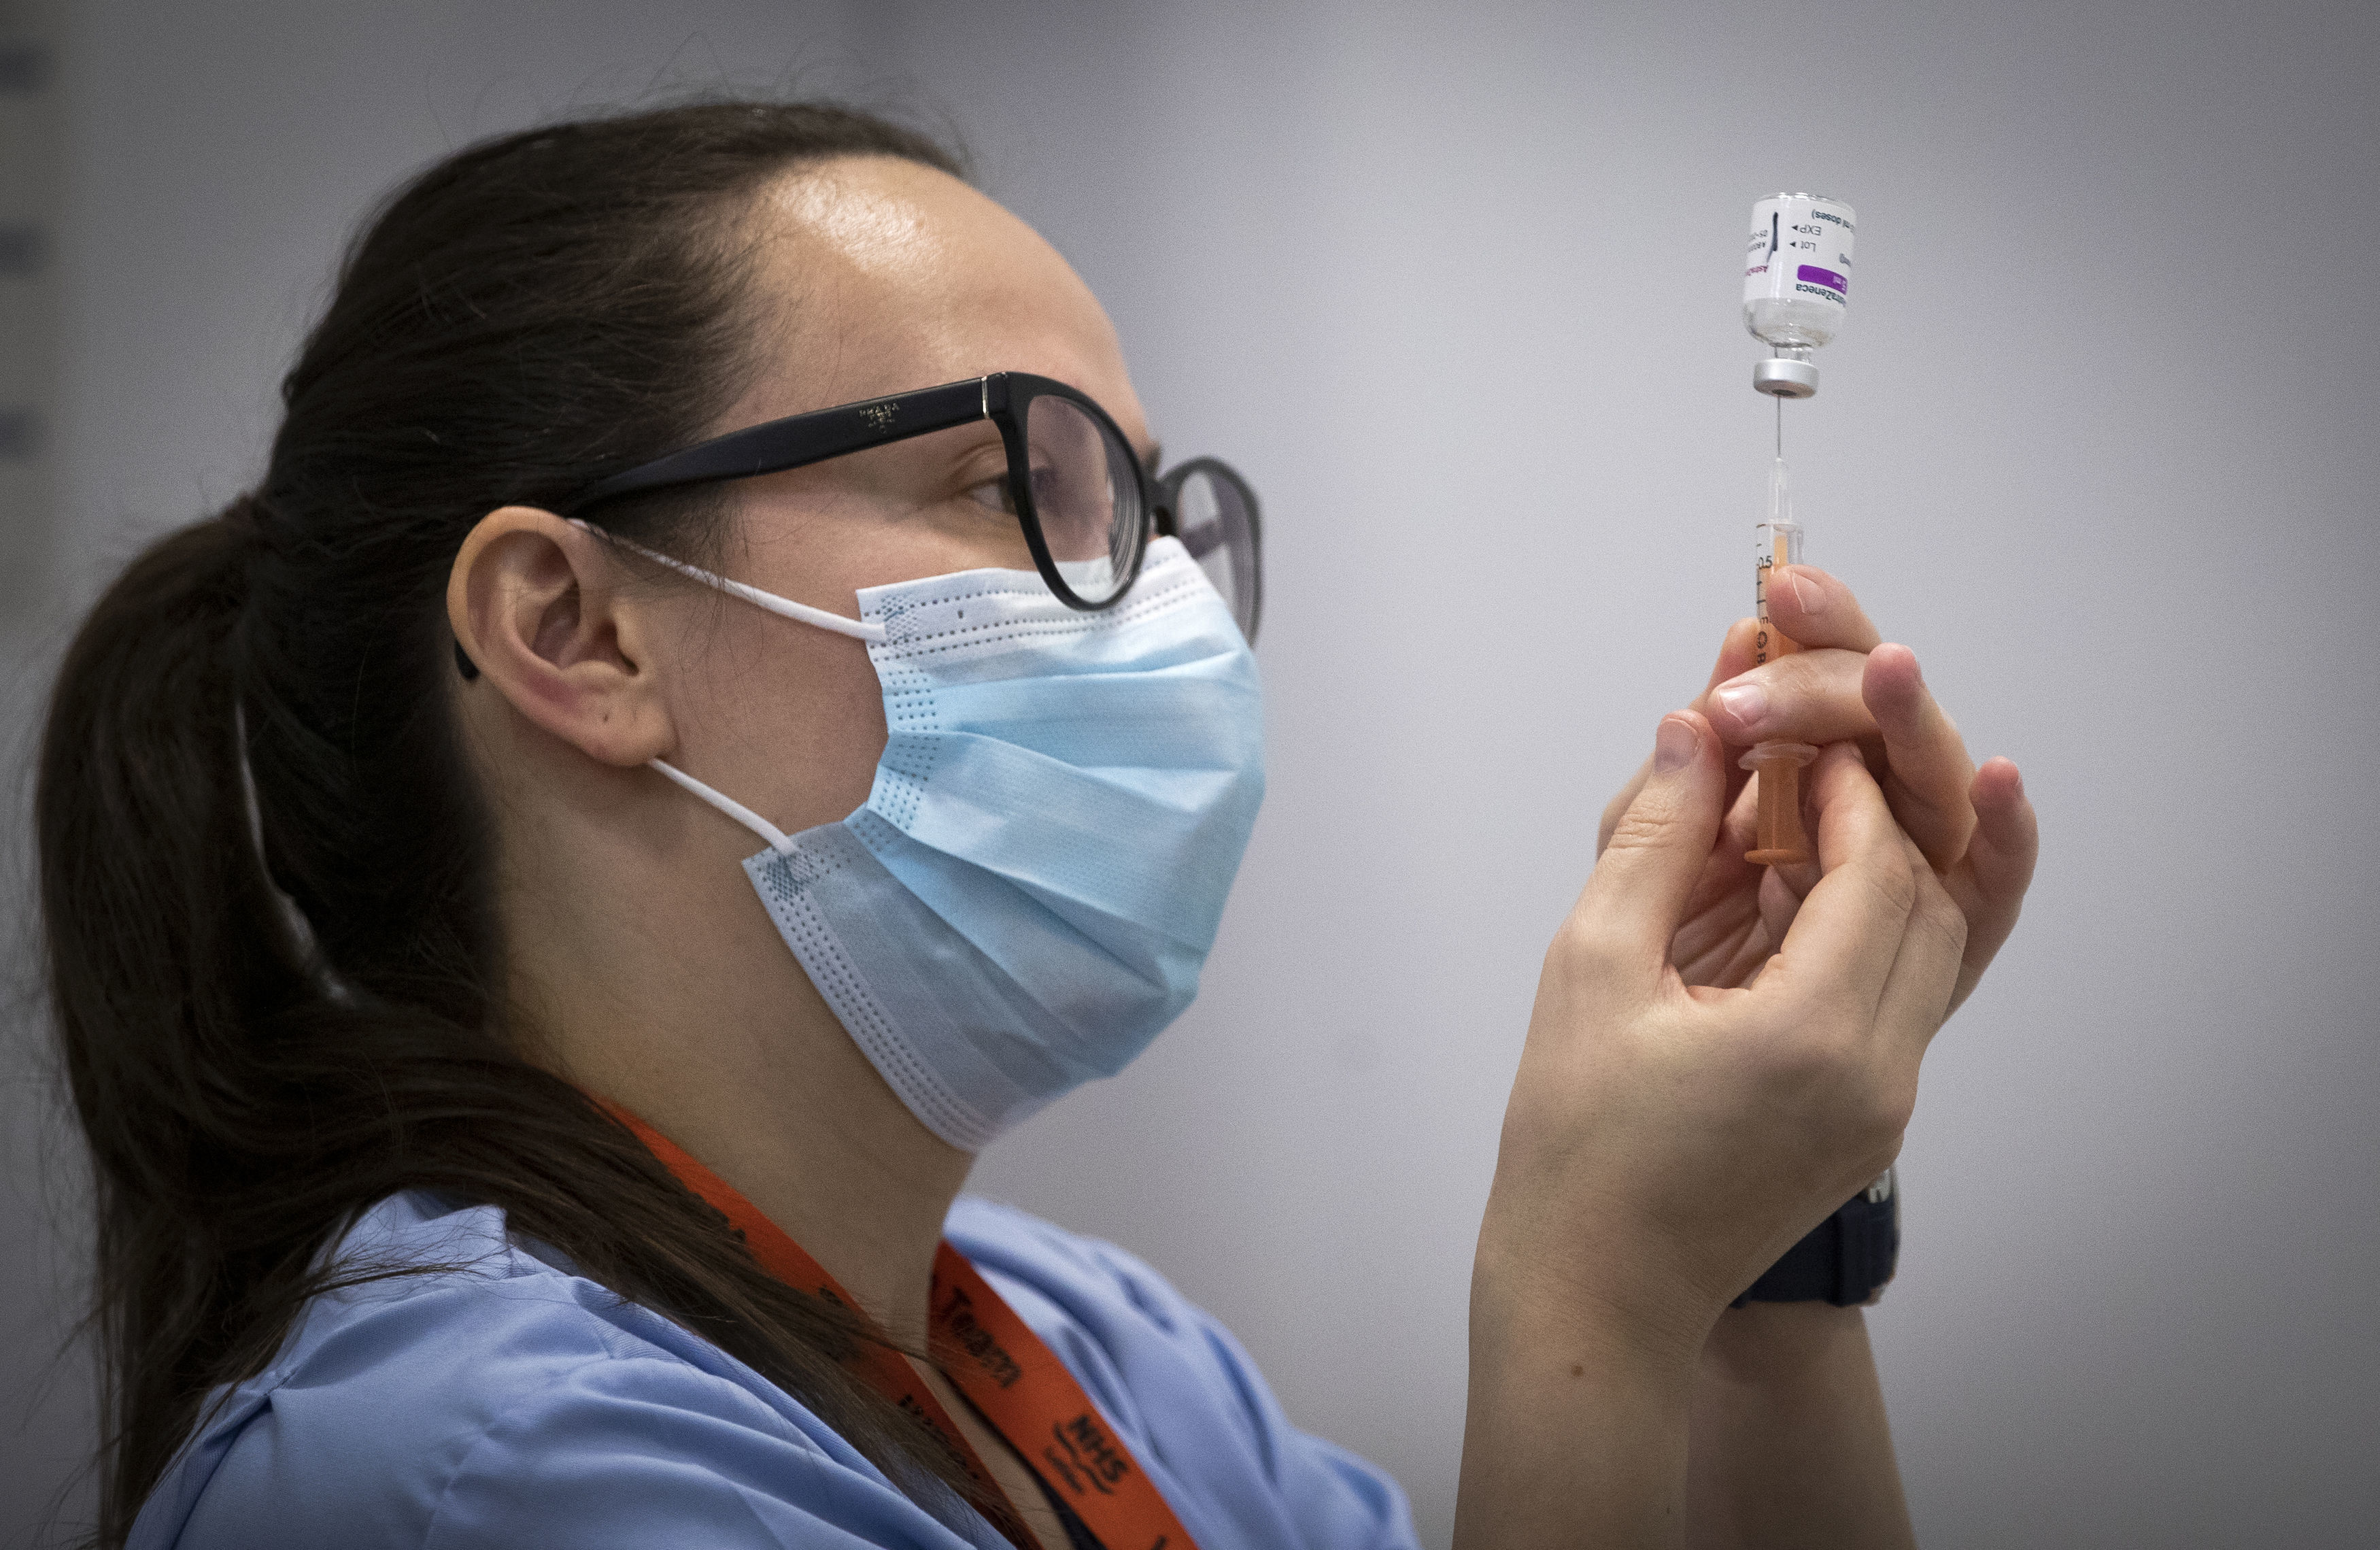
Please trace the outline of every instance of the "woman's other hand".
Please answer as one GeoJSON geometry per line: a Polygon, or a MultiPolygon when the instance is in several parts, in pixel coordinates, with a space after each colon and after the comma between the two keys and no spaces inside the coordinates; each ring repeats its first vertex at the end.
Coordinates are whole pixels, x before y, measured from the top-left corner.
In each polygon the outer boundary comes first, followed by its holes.
{"type": "MultiPolygon", "coordinates": [[[[1744,985],[1780,941],[1817,874],[1815,867],[1765,869],[1742,860],[1753,845],[1754,815],[1748,775],[1735,767],[1734,751],[1764,740],[1857,744],[1897,823],[1911,836],[1967,921],[1967,950],[1949,1007],[1962,1003],[2014,926],[2037,854],[2037,826],[2015,764],[1994,758],[1976,770],[1955,726],[1933,699],[1908,647],[1884,643],[1848,586],[1822,570],[1798,565],[1777,570],[1768,588],[1772,623],[1804,650],[1755,665],[1753,621],[1741,619],[1727,634],[1705,695],[1694,703],[1730,747],[1727,815],[1670,947],[1687,984],[1744,985]]],[[[1647,777],[1649,762],[1605,810],[1601,833],[1604,847],[1647,777]]]]}

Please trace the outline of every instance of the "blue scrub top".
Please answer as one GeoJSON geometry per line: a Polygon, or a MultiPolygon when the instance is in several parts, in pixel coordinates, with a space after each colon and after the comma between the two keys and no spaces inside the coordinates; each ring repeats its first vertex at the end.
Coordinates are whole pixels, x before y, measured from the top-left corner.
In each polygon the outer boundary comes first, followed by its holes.
{"type": "MultiPolygon", "coordinates": [[[[452,1206],[423,1191],[395,1194],[360,1217],[336,1251],[346,1259],[451,1267],[359,1286],[310,1302],[270,1369],[230,1390],[153,1490],[130,1533],[130,1550],[298,1547],[773,1546],[1009,1550],[986,1521],[954,1504],[940,1519],[911,1500],[795,1399],[716,1346],[579,1276],[553,1250],[508,1236],[500,1209],[452,1206]]],[[[1360,1550],[1416,1545],[1408,1506],[1394,1481],[1352,1453],[1291,1427],[1253,1363],[1228,1332],[1133,1256],[1008,1208],[968,1198],[949,1217],[947,1237],[1071,1370],[1137,1457],[1201,1550],[1360,1550]]]]}

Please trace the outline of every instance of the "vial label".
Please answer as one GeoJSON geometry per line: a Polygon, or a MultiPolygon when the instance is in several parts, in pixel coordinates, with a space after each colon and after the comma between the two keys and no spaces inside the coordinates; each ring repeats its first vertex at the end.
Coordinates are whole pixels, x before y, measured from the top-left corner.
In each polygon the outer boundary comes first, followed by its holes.
{"type": "Polygon", "coordinates": [[[1743,298],[1746,325],[1755,336],[1775,347],[1807,348],[1828,343],[1839,327],[1847,303],[1855,232],[1854,211],[1840,201],[1805,194],[1780,194],[1756,202],[1746,249],[1743,298]]]}
{"type": "Polygon", "coordinates": [[[1800,264],[1795,271],[1795,293],[1811,295],[1840,304],[1847,302],[1848,279],[1840,274],[1814,264],[1800,264]]]}

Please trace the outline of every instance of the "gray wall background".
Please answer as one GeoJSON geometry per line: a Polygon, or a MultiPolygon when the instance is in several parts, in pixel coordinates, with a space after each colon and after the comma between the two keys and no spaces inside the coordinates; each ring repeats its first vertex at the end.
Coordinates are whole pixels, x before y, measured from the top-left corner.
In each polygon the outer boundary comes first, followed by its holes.
{"type": "MultiPolygon", "coordinates": [[[[278,378],[354,220],[395,178],[477,135],[677,86],[791,86],[926,108],[967,132],[990,189],[1052,237],[1110,305],[1169,447],[1231,456],[1267,496],[1271,796],[1196,1008],[1124,1077],[1071,1098],[986,1157],[979,1185],[1148,1256],[1238,1330],[1298,1419],[1394,1469],[1433,1544],[1448,1537],[1460,1433],[1467,1263],[1542,948],[1591,863],[1596,815],[1739,611],[1770,423],[1735,311],[1735,255],[1748,202],[1781,186],[1844,196],[1861,212],[1860,285],[1819,400],[1787,410],[1813,557],[1853,580],[1889,636],[1912,642],[1978,752],[2016,756],[2043,814],[2047,846],[2025,925],[1935,1051],[1906,1154],[1906,1269],[1873,1321],[1916,1519],[1931,1546],[2365,1544],[2378,1515],[2380,1081],[2371,623],[2375,560],[2380,10],[2359,5],[1688,3],[1620,9],[1572,6],[605,3],[82,4],[68,6],[60,509],[44,604],[9,617],[0,671],[15,753],[71,617],[138,543],[236,494],[259,470],[278,378]]],[[[51,1108],[21,1000],[0,1190],[0,1539],[48,1544],[87,1511],[71,1463],[89,1444],[88,1366],[72,1349],[74,1144],[51,1108]]]]}

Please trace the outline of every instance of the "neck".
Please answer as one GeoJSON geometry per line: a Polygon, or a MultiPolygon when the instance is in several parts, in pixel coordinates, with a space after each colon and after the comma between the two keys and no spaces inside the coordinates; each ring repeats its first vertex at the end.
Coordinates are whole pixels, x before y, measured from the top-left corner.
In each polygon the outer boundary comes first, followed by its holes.
{"type": "Polygon", "coordinates": [[[654,1080],[655,1073],[622,1074],[589,1091],[624,1105],[710,1169],[809,1253],[898,1345],[919,1351],[927,1345],[930,1283],[944,1221],[973,1159],[924,1131],[836,1026],[832,1030],[883,1103],[861,1102],[862,1082],[804,1081],[800,1097],[780,1086],[771,1100],[758,1082],[731,1096],[714,1084],[654,1080]]]}
{"type": "MultiPolygon", "coordinates": [[[[926,1130],[861,1054],[784,946],[736,863],[751,847],[704,809],[679,798],[687,835],[666,837],[674,865],[642,857],[606,879],[533,877],[525,866],[507,878],[507,927],[516,997],[534,1035],[530,1055],[594,1096],[626,1107],[725,1180],[806,1250],[898,1344],[924,1349],[933,1260],[944,1220],[974,1159],[926,1130]],[[711,864],[685,865],[686,849],[719,849],[711,864]]],[[[579,873],[600,858],[601,841],[545,851],[575,858],[561,869],[579,873]]]]}

